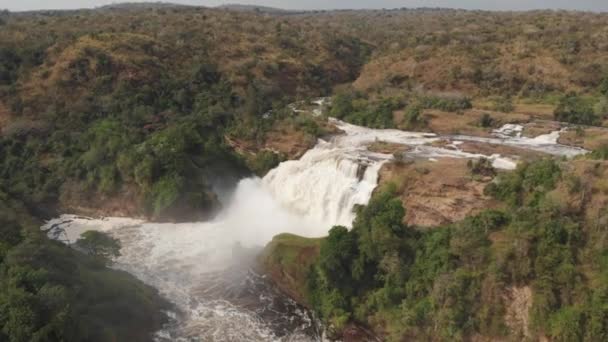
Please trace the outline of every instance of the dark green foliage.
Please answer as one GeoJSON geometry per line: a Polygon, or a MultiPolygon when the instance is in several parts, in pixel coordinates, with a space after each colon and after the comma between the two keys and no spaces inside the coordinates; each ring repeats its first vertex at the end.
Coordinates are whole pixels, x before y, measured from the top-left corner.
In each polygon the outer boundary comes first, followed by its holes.
{"type": "Polygon", "coordinates": [[[556,120],[570,123],[588,125],[595,125],[599,123],[599,119],[595,113],[594,114],[593,106],[585,100],[574,94],[570,94],[563,97],[560,101],[557,108],[555,109],[554,116],[556,120]]]}
{"type": "Polygon", "coordinates": [[[111,264],[113,258],[120,256],[120,250],[121,246],[119,241],[102,232],[96,231],[87,231],[81,235],[81,237],[76,241],[75,245],[86,253],[101,260],[107,264],[111,264]]]}
{"type": "Polygon", "coordinates": [[[595,150],[591,153],[591,157],[595,159],[606,160],[608,160],[608,144],[604,144],[595,150]]]}
{"type": "Polygon", "coordinates": [[[394,116],[394,112],[401,109],[405,110],[405,114],[400,127],[406,129],[418,129],[424,127],[426,123],[422,115],[424,109],[436,109],[451,112],[457,112],[472,108],[472,105],[469,98],[452,97],[435,97],[433,96],[413,97],[407,100],[395,97],[379,100],[370,100],[360,93],[354,92],[347,92],[338,94],[334,97],[329,115],[348,122],[355,124],[373,128],[391,128],[395,127],[394,116]]]}
{"type": "Polygon", "coordinates": [[[354,238],[345,227],[337,226],[331,229],[328,236],[321,245],[320,252],[319,266],[326,278],[329,286],[335,287],[341,289],[347,289],[352,286],[352,282],[350,265],[357,252],[357,246],[354,238]]]}
{"type": "Polygon", "coordinates": [[[367,100],[362,94],[356,93],[343,93],[335,96],[333,100],[329,115],[336,118],[358,125],[374,128],[391,128],[395,127],[393,119],[393,112],[403,105],[394,99],[389,99],[375,102],[367,100]]]}
{"type": "Polygon", "coordinates": [[[599,90],[602,95],[607,96],[608,96],[608,77],[605,76],[602,80],[599,86],[599,90]]]}
{"type": "Polygon", "coordinates": [[[528,204],[536,203],[548,190],[552,189],[561,175],[561,171],[556,161],[552,159],[544,159],[531,164],[525,163],[520,164],[516,171],[502,175],[493,183],[486,187],[485,192],[501,200],[513,205],[528,204]]]}
{"type": "MultiPolygon", "coordinates": [[[[404,213],[400,200],[394,196],[394,190],[390,187],[375,194],[367,207],[360,209],[351,232],[341,227],[335,227],[322,245],[316,269],[310,275],[312,302],[324,318],[337,324],[351,318],[365,323],[371,315],[381,315],[389,326],[389,333],[392,338],[399,339],[400,334],[406,333],[418,336],[434,336],[433,327],[441,326],[440,335],[446,339],[461,339],[466,332],[476,329],[482,319],[498,319],[494,317],[488,318],[479,313],[483,306],[478,300],[482,288],[490,253],[488,235],[508,223],[507,216],[499,212],[487,212],[450,228],[439,228],[426,232],[416,232],[402,224],[404,213]]],[[[488,307],[502,304],[492,302],[488,307]]],[[[501,310],[495,310],[497,315],[501,314],[501,310]]]]}
{"type": "Polygon", "coordinates": [[[480,119],[479,122],[479,126],[486,128],[487,128],[495,126],[496,122],[488,113],[484,113],[480,119]]]}
{"type": "Polygon", "coordinates": [[[435,109],[444,111],[449,112],[456,112],[461,111],[472,108],[472,104],[470,99],[465,97],[445,97],[427,96],[419,99],[419,102],[422,108],[429,109],[435,109]]]}
{"type": "Polygon", "coordinates": [[[530,329],[535,333],[541,332],[558,341],[593,341],[605,339],[608,333],[608,287],[604,286],[608,269],[608,253],[599,249],[600,257],[593,263],[599,271],[596,287],[585,281],[581,267],[581,250],[588,248],[579,218],[557,210],[545,195],[555,188],[562,172],[555,161],[547,159],[530,164],[525,164],[512,173],[501,174],[490,192],[512,205],[504,212],[487,211],[456,224],[418,232],[402,225],[403,208],[390,188],[375,193],[368,206],[359,210],[352,231],[336,226],[322,245],[321,255],[310,275],[311,294],[314,305],[324,318],[340,328],[349,320],[381,326],[387,340],[401,340],[405,337],[415,340],[466,340],[474,334],[505,339],[511,332],[506,328],[504,319],[507,305],[504,295],[508,287],[530,286],[533,292],[530,329]]]}
{"type": "MultiPolygon", "coordinates": [[[[39,229],[37,221],[27,214],[23,207],[0,192],[0,224],[2,228],[0,238],[0,340],[15,342],[44,341],[148,341],[152,333],[159,328],[165,319],[159,310],[167,309],[167,304],[162,301],[154,290],[124,272],[105,268],[105,262],[96,257],[88,256],[57,242],[48,240],[39,229]]],[[[115,246],[110,246],[113,251],[115,246]]]]}
{"type": "Polygon", "coordinates": [[[422,113],[423,109],[420,105],[416,104],[411,104],[406,108],[405,113],[403,125],[403,129],[415,129],[425,125],[426,123],[422,117],[422,113]]]}
{"type": "Polygon", "coordinates": [[[190,212],[206,213],[218,206],[216,199],[211,192],[209,178],[217,165],[229,165],[231,169],[243,169],[238,160],[224,143],[223,134],[233,121],[233,116],[226,111],[238,108],[229,87],[211,65],[203,64],[185,79],[161,80],[154,86],[133,87],[120,85],[107,91],[109,97],[99,95],[79,105],[68,108],[58,105],[40,119],[47,121],[48,129],[29,129],[24,135],[0,136],[0,156],[3,161],[0,165],[1,183],[10,193],[33,205],[57,201],[61,193],[61,185],[67,181],[78,183],[83,191],[92,196],[99,194],[112,195],[130,184],[136,186],[146,203],[148,214],[158,217],[170,216],[174,213],[186,214],[190,212]],[[77,113],[73,107],[79,107],[77,113]]]}
{"type": "Polygon", "coordinates": [[[508,113],[512,112],[515,108],[512,99],[509,97],[504,97],[500,96],[502,97],[495,97],[493,101],[493,103],[492,110],[502,112],[508,113]]]}
{"type": "Polygon", "coordinates": [[[322,244],[318,264],[309,281],[312,303],[318,309],[325,319],[330,320],[338,325],[343,324],[352,316],[352,312],[357,312],[357,315],[364,315],[376,306],[383,306],[400,297],[403,291],[397,287],[403,282],[403,269],[409,262],[410,251],[400,238],[408,235],[408,228],[401,223],[404,215],[404,210],[399,199],[394,197],[394,190],[389,188],[374,197],[368,206],[360,209],[352,231],[348,232],[345,227],[333,227],[329,236],[322,244]],[[372,296],[366,301],[355,303],[360,298],[365,298],[366,293],[372,296]]]}
{"type": "Polygon", "coordinates": [[[497,173],[492,164],[492,161],[486,158],[482,158],[475,160],[469,160],[466,164],[473,175],[484,176],[493,176],[497,173]]]}
{"type": "Polygon", "coordinates": [[[323,131],[317,122],[310,116],[305,115],[303,116],[297,116],[294,120],[295,126],[298,131],[302,131],[306,133],[312,137],[317,137],[322,135],[323,131]]]}
{"type": "Polygon", "coordinates": [[[349,93],[340,93],[333,97],[330,112],[330,116],[340,119],[342,119],[349,115],[353,113],[355,109],[353,105],[354,96],[349,93]]]}
{"type": "Polygon", "coordinates": [[[282,161],[281,156],[274,152],[265,150],[260,152],[256,154],[252,161],[249,162],[249,166],[258,176],[263,177],[269,171],[277,166],[282,161]]]}

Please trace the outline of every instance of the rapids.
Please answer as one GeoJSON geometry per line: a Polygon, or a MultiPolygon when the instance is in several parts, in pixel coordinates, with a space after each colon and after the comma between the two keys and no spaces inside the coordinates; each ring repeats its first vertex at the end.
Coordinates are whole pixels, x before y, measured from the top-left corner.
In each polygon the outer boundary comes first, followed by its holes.
{"type": "Polygon", "coordinates": [[[363,128],[332,119],[335,125],[345,133],[320,141],[299,160],[283,162],[263,179],[252,178],[241,181],[218,217],[209,222],[174,224],[150,223],[132,219],[116,218],[93,219],[69,215],[64,215],[48,222],[42,228],[48,231],[49,237],[71,244],[86,230],[102,230],[120,240],[122,248],[114,267],[130,272],[157,290],[176,306],[170,323],[154,337],[159,341],[315,341],[322,339],[319,326],[311,313],[278,292],[267,279],[252,271],[256,253],[277,234],[287,232],[310,237],[324,236],[333,225],[351,226],[354,218],[353,207],[358,204],[366,204],[378,182],[378,172],[382,164],[392,159],[393,155],[370,152],[366,147],[377,140],[410,146],[405,158],[473,158],[488,157],[497,168],[514,169],[517,161],[496,154],[488,156],[463,152],[457,148],[462,141],[479,141],[483,143],[502,144],[559,155],[572,156],[586,151],[557,144],[559,132],[534,139],[522,138],[516,125],[497,130],[494,138],[458,137],[441,137],[434,134],[363,128]],[[436,147],[429,144],[442,139],[450,141],[446,147],[436,147]]]}

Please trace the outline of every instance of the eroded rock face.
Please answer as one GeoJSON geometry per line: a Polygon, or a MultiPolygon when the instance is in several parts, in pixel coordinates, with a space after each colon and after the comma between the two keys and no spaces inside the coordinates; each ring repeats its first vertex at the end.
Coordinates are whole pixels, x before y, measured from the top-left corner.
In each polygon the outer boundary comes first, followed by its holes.
{"type": "Polygon", "coordinates": [[[529,326],[529,313],[532,303],[532,291],[529,286],[517,287],[513,286],[506,289],[506,292],[504,296],[504,300],[506,304],[505,322],[511,331],[513,336],[517,336],[528,340],[531,336],[528,326],[529,326]]]}

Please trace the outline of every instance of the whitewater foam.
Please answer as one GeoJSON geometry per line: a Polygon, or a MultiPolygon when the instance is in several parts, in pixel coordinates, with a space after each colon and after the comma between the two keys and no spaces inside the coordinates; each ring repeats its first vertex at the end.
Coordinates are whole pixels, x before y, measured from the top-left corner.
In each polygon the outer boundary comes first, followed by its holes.
{"type": "Polygon", "coordinates": [[[506,127],[496,132],[496,138],[459,137],[442,137],[429,133],[369,129],[330,119],[344,133],[325,141],[321,140],[299,160],[283,162],[263,179],[245,179],[240,182],[223,212],[211,222],[172,224],[147,223],[139,220],[116,218],[94,219],[65,215],[50,221],[42,227],[53,238],[68,243],[74,243],[82,233],[88,230],[102,230],[122,241],[121,254],[114,267],[130,272],[146,283],[158,289],[161,294],[177,306],[178,312],[172,314],[172,322],[156,336],[157,341],[310,341],[321,339],[315,320],[309,312],[283,296],[263,278],[248,269],[256,254],[246,249],[265,245],[275,235],[286,232],[309,237],[323,237],[333,225],[351,226],[354,219],[353,207],[367,203],[378,182],[378,173],[383,164],[393,158],[392,154],[375,153],[368,150],[368,146],[377,141],[406,145],[412,148],[404,156],[411,158],[489,158],[497,168],[514,169],[517,161],[496,154],[488,156],[463,152],[458,148],[465,140],[510,145],[560,155],[577,155],[585,151],[557,144],[558,131],[532,139],[521,137],[519,127],[506,127]],[[448,140],[447,147],[431,146],[439,140],[448,140]]]}

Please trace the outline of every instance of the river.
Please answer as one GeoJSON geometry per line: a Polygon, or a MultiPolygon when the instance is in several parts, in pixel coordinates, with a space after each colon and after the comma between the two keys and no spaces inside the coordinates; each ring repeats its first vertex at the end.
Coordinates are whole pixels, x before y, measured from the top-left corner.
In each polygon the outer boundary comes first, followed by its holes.
{"type": "Polygon", "coordinates": [[[555,155],[571,157],[587,151],[557,144],[559,132],[535,138],[523,138],[515,126],[496,130],[493,139],[462,136],[442,137],[428,133],[368,129],[331,119],[344,133],[325,141],[321,140],[299,160],[283,162],[262,179],[252,178],[241,180],[221,214],[210,222],[171,224],[150,223],[126,218],[110,218],[94,219],[69,215],[64,215],[47,223],[42,229],[53,227],[48,236],[71,244],[86,230],[102,230],[121,241],[122,249],[114,267],[130,272],[146,283],[158,289],[161,294],[175,305],[175,312],[170,312],[171,322],[154,336],[157,341],[312,341],[322,340],[319,325],[311,313],[276,290],[266,278],[253,271],[256,252],[277,234],[287,232],[309,237],[324,236],[333,225],[350,226],[354,218],[353,207],[358,204],[366,204],[377,184],[379,171],[383,163],[393,159],[392,155],[370,152],[366,147],[377,140],[410,146],[405,158],[489,158],[496,168],[514,169],[517,161],[497,154],[488,156],[463,152],[457,148],[462,141],[478,141],[482,143],[503,144],[555,155]],[[444,147],[436,147],[429,144],[447,138],[450,143],[444,147]]]}

